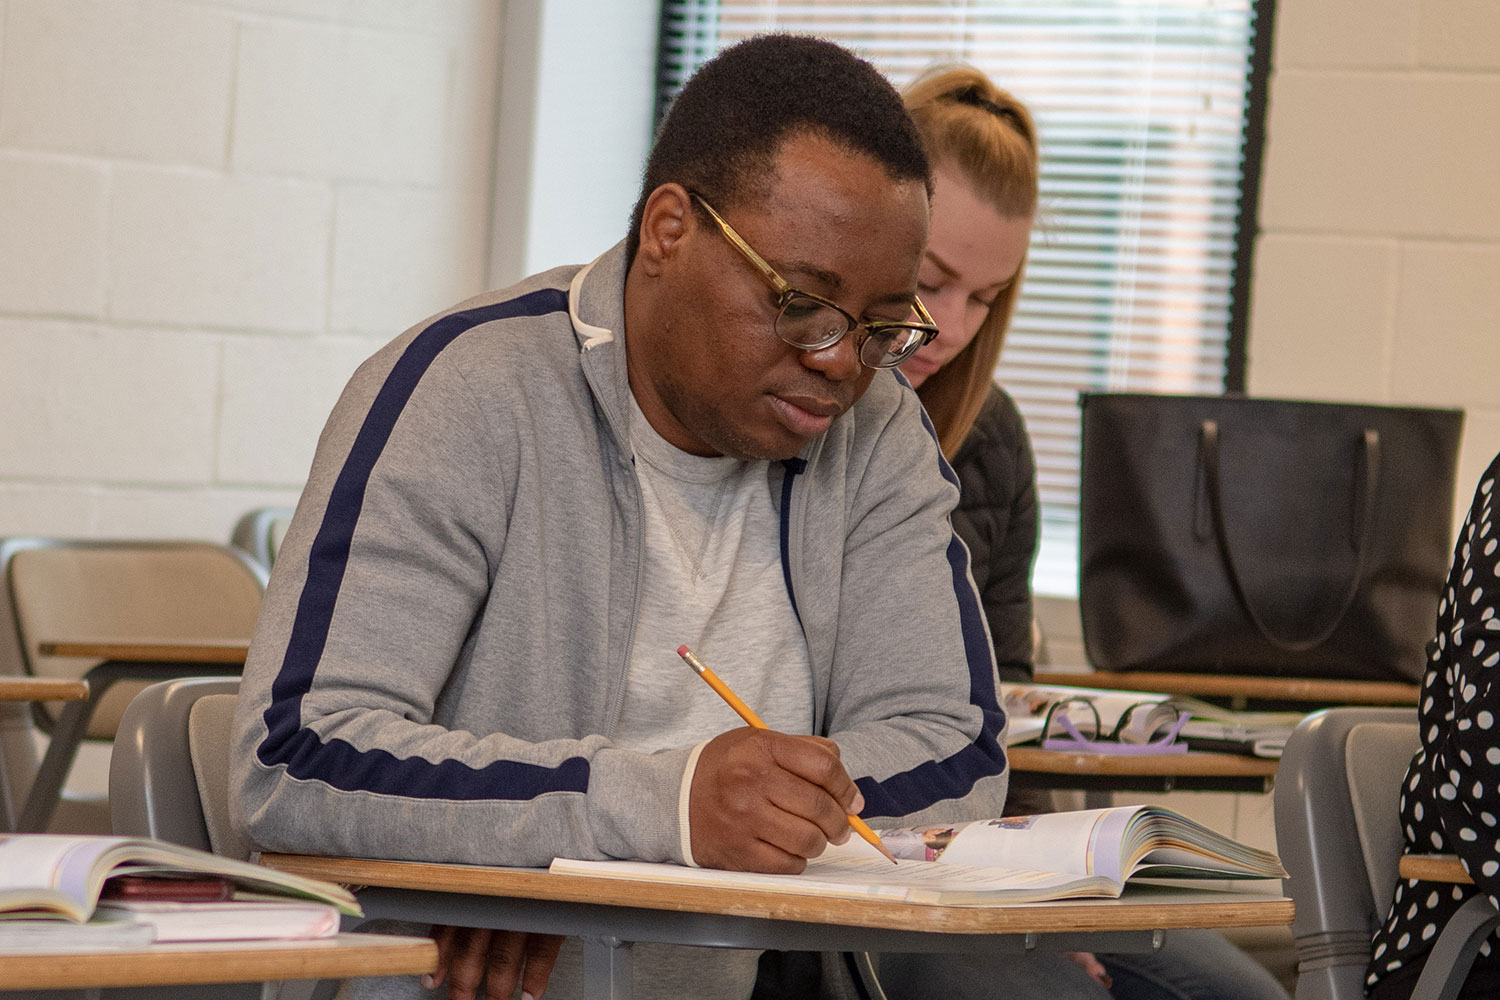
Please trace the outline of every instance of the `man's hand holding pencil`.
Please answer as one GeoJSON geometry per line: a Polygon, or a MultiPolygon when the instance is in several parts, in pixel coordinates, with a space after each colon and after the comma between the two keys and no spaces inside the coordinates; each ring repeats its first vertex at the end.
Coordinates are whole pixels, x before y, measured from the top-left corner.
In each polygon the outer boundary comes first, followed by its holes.
{"type": "Polygon", "coordinates": [[[743,727],[722,734],[706,744],[699,757],[688,800],[693,860],[706,867],[774,873],[801,873],[808,858],[820,855],[829,842],[843,843],[851,833],[847,815],[863,806],[862,797],[840,763],[836,745],[821,737],[792,735],[743,727]]]}
{"type": "Polygon", "coordinates": [[[694,861],[706,867],[774,873],[798,873],[830,843],[844,844],[853,829],[890,857],[857,815],[864,807],[863,797],[841,764],[837,744],[822,737],[774,732],[684,645],[677,652],[751,727],[732,730],[712,739],[700,752],[689,795],[689,820],[694,861]]]}

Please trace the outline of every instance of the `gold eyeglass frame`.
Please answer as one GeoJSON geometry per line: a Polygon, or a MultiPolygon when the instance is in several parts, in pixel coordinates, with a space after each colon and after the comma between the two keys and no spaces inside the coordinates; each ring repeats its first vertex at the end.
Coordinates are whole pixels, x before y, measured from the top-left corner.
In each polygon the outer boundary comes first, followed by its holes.
{"type": "Polygon", "coordinates": [[[689,193],[693,201],[705,210],[727,240],[754,268],[773,291],[778,314],[772,325],[779,338],[792,346],[811,351],[821,350],[837,343],[854,330],[863,328],[865,333],[856,346],[856,354],[864,366],[876,369],[896,368],[938,335],[937,325],[918,297],[913,296],[912,305],[922,323],[895,321],[863,321],[854,317],[836,303],[822,296],[793,287],[762,258],[705,199],[695,193],[689,193]],[[832,309],[847,320],[847,329],[816,344],[797,343],[781,335],[778,324],[787,305],[795,298],[801,297],[832,309]],[[890,364],[870,364],[863,356],[863,347],[872,333],[893,329],[920,331],[924,337],[890,364]]]}

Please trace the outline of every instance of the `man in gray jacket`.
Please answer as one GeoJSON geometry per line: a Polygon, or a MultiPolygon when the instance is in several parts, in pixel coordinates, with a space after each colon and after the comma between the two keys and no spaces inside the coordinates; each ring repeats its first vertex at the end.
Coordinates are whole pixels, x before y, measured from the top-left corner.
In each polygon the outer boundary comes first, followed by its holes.
{"type": "MultiPolygon", "coordinates": [[[[253,843],[270,850],[481,864],[546,865],[553,857],[638,859],[787,873],[849,834],[847,812],[884,825],[1000,815],[1006,780],[994,661],[963,548],[947,521],[958,493],[913,391],[893,372],[933,331],[914,291],[928,224],[929,166],[897,94],[871,66],[825,41],[768,35],[725,50],[679,96],[653,150],[628,239],[588,266],[558,269],[464,303],[407,331],[359,368],[332,414],[274,571],[242,683],[232,778],[235,822],[253,843]],[[749,730],[676,657],[689,644],[773,727],[749,730]]],[[[755,976],[754,954],[637,946],[638,995],[746,997],[755,976]]],[[[546,938],[457,933],[452,996],[469,996],[489,954],[489,996],[540,995],[556,952],[546,938]]],[[[577,958],[565,947],[549,996],[574,989],[577,958]]],[[[368,995],[422,995],[411,979],[372,982],[368,995]]]]}

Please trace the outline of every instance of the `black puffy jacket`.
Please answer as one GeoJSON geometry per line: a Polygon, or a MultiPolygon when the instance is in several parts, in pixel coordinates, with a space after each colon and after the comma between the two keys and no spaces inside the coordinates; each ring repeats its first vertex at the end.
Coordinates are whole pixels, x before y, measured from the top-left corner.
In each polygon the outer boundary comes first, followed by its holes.
{"type": "Polygon", "coordinates": [[[953,526],[970,551],[972,571],[989,625],[1001,680],[1029,681],[1033,671],[1032,599],[1029,580],[1039,538],[1035,463],[1024,421],[1012,398],[996,384],[991,391],[952,463],[960,481],[961,497],[952,517],[953,526]]]}

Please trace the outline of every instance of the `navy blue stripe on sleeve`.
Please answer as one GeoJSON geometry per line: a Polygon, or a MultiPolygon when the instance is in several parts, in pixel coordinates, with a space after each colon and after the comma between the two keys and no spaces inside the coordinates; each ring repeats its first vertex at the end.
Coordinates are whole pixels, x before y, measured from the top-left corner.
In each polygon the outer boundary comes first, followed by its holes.
{"type": "Polygon", "coordinates": [[[570,758],[553,767],[502,760],[477,769],[453,760],[432,762],[419,758],[398,758],[384,750],[359,750],[343,740],[325,740],[301,725],[301,701],[311,686],[325,645],[369,480],[402,412],[424,374],[443,350],[466,331],[485,323],[508,318],[533,317],[568,310],[567,294],[559,289],[544,289],[507,301],[443,316],[413,338],[378,392],[330,494],[324,518],[310,549],[308,572],[281,667],[272,685],[272,700],[263,717],[269,733],[256,750],[258,759],[267,766],[285,765],[290,777],[322,781],[336,788],[433,799],[530,799],[551,791],[585,791],[590,767],[584,758],[570,758]]]}
{"type": "MultiPolygon", "coordinates": [[[[994,661],[977,592],[968,579],[969,561],[967,550],[954,532],[946,550],[958,607],[970,683],[970,702],[982,712],[981,730],[971,744],[944,760],[926,762],[906,772],[898,773],[880,781],[866,776],[855,781],[866,801],[865,817],[897,817],[924,809],[944,800],[963,798],[982,779],[1002,773],[1007,766],[1004,748],[999,741],[1006,721],[995,684],[994,661]]],[[[939,469],[944,478],[958,489],[959,479],[938,448],[939,469]]],[[[922,423],[937,445],[937,434],[924,409],[922,423]]]]}
{"type": "Polygon", "coordinates": [[[796,476],[802,474],[806,467],[806,460],[795,457],[783,461],[783,477],[779,508],[780,529],[779,534],[780,558],[783,574],[783,581],[792,608],[800,626],[802,622],[791,575],[790,550],[790,541],[791,503],[796,476]]]}

